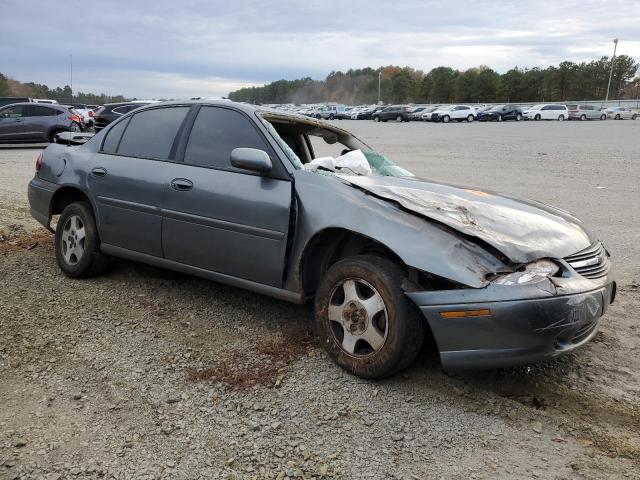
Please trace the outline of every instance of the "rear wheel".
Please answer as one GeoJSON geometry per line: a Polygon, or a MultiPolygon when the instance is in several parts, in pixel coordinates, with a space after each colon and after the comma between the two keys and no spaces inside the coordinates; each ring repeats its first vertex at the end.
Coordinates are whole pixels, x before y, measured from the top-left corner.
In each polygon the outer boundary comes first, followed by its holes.
{"type": "Polygon", "coordinates": [[[389,376],[409,366],[415,359],[423,343],[426,327],[425,320],[415,306],[405,295],[401,285],[405,278],[402,268],[388,259],[372,255],[362,255],[339,261],[327,271],[316,294],[315,314],[318,333],[323,346],[335,362],[346,370],[362,378],[377,379],[389,376]]]}
{"type": "Polygon", "coordinates": [[[398,122],[402,122],[403,121],[403,117],[400,115],[399,114],[396,118],[397,123],[398,122]]]}
{"type": "Polygon", "coordinates": [[[631,118],[632,120],[636,120],[637,116],[637,114],[633,114],[631,118]]]}
{"type": "Polygon", "coordinates": [[[564,115],[560,115],[557,120],[560,121],[564,121],[565,117],[564,119],[564,115]]]}
{"type": "Polygon", "coordinates": [[[468,115],[467,120],[466,118],[467,122],[473,122],[474,118],[474,116],[472,115],[468,115]]]}
{"type": "Polygon", "coordinates": [[[101,274],[107,266],[109,258],[100,251],[100,242],[93,213],[88,203],[84,202],[77,202],[69,205],[64,209],[57,224],[55,234],[55,255],[58,265],[65,275],[75,278],[82,278],[94,276],[101,274]]]}
{"type": "Polygon", "coordinates": [[[534,118],[535,121],[537,121],[541,120],[541,116],[540,114],[536,114],[534,118]]]}
{"type": "Polygon", "coordinates": [[[587,119],[586,115],[584,114],[582,114],[580,118],[581,121],[586,121],[587,119]]]}
{"type": "Polygon", "coordinates": [[[521,121],[522,119],[522,114],[518,113],[515,118],[516,121],[521,121]]]}
{"type": "Polygon", "coordinates": [[[605,114],[603,114],[600,116],[600,120],[603,121],[607,119],[605,118],[607,118],[605,114]]]}

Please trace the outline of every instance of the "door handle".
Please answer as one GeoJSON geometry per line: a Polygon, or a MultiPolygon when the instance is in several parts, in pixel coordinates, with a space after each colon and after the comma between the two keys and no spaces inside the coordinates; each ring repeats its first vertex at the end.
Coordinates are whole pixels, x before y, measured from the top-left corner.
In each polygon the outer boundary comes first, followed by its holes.
{"type": "Polygon", "coordinates": [[[171,186],[174,190],[181,191],[186,191],[191,190],[193,186],[193,182],[187,179],[181,178],[176,178],[171,181],[171,186]]]}
{"type": "Polygon", "coordinates": [[[101,167],[97,167],[92,169],[91,173],[95,176],[101,177],[106,175],[107,174],[107,170],[105,168],[101,167]]]}

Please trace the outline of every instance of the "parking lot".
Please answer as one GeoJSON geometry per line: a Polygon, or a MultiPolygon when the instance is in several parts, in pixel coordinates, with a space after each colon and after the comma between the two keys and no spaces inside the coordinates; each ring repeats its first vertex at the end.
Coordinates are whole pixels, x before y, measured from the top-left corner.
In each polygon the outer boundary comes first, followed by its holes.
{"type": "Polygon", "coordinates": [[[540,122],[428,124],[335,120],[340,125],[415,174],[440,181],[479,187],[548,203],[573,212],[593,229],[611,252],[619,275],[618,294],[593,342],[565,357],[538,366],[481,372],[445,373],[427,350],[409,371],[382,382],[366,382],[337,368],[313,340],[311,305],[297,306],[199,279],[122,261],[115,262],[104,277],[81,281],[64,278],[54,263],[50,236],[29,217],[26,190],[39,149],[0,146],[0,377],[0,478],[403,478],[640,478],[640,256],[640,121],[540,122]]]}

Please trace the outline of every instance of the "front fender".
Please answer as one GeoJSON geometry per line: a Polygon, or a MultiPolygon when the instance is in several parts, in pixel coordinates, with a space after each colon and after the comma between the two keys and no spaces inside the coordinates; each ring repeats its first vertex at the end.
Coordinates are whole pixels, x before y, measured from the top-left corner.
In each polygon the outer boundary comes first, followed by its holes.
{"type": "Polygon", "coordinates": [[[300,290],[300,267],[305,248],[310,240],[320,232],[328,228],[344,229],[374,239],[394,252],[406,265],[473,288],[480,288],[487,285],[486,274],[506,269],[504,263],[482,246],[467,239],[452,229],[407,212],[390,202],[377,198],[347,184],[332,176],[298,170],[294,174],[297,203],[297,219],[294,243],[290,255],[292,266],[286,280],[287,289],[300,290]]]}

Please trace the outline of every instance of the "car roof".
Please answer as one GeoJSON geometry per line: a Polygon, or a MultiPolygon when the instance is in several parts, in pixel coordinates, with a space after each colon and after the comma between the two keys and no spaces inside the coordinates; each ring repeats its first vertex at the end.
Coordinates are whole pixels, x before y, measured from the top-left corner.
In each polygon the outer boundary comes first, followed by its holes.
{"type": "Polygon", "coordinates": [[[59,108],[70,108],[68,106],[57,104],[39,103],[33,102],[18,102],[14,103],[1,106],[0,107],[1,108],[9,107],[10,106],[33,106],[35,105],[43,107],[54,108],[58,107],[59,108]]]}

